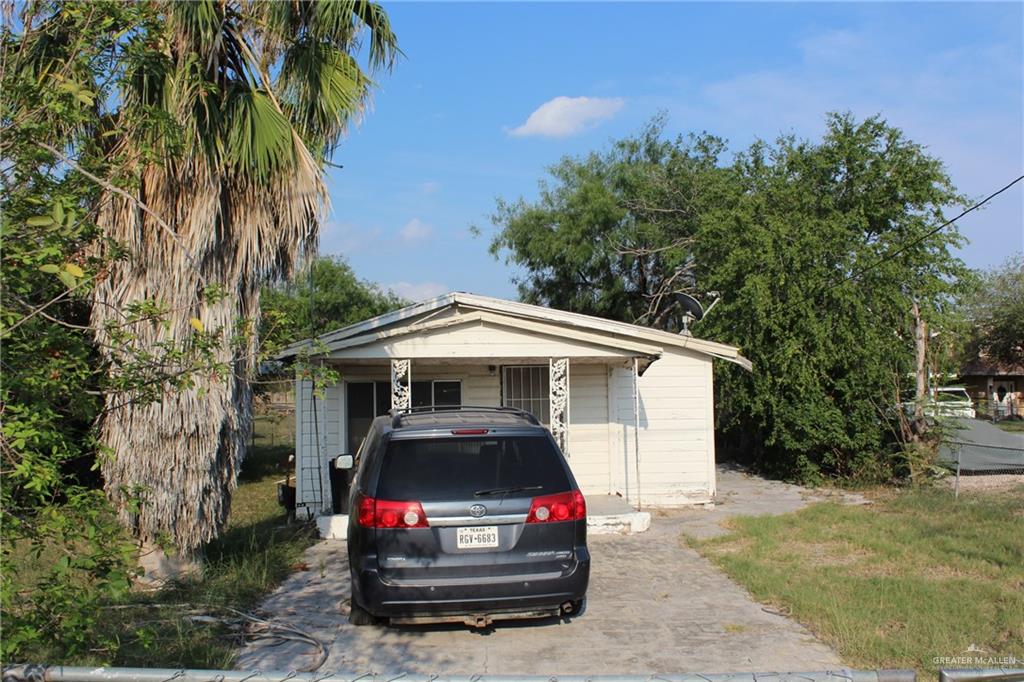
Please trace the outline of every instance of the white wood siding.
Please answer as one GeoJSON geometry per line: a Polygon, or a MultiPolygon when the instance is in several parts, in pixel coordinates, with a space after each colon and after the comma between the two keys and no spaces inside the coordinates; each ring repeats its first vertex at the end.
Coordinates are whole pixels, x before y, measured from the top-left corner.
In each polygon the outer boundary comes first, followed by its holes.
{"type": "MultiPolygon", "coordinates": [[[[685,350],[666,350],[664,356],[652,363],[639,381],[640,431],[640,500],[643,505],[674,505],[709,502],[715,490],[712,371],[711,358],[685,350]]],[[[610,358],[607,363],[573,362],[570,371],[570,408],[569,463],[582,490],[588,494],[618,493],[635,504],[637,495],[637,462],[635,440],[632,360],[610,358]]],[[[327,461],[341,452],[347,440],[345,430],[344,383],[328,387],[315,402],[322,447],[316,448],[310,382],[298,381],[296,392],[296,470],[299,504],[312,505],[322,486],[324,507],[331,505],[327,461]],[[322,482],[318,488],[315,476],[318,463],[322,482]]],[[[491,363],[441,364],[412,361],[411,380],[456,379],[462,382],[462,402],[467,405],[500,406],[501,364],[519,364],[537,350],[532,348],[513,358],[495,358],[491,363]],[[488,369],[488,364],[495,365],[493,375],[488,369]]],[[[387,366],[338,365],[342,381],[388,381],[391,375],[387,366]]],[[[490,349],[486,345],[463,349],[462,353],[478,357],[490,349]]]]}
{"type": "Polygon", "coordinates": [[[603,365],[587,364],[571,364],[569,392],[570,412],[568,461],[579,486],[585,494],[607,494],[609,490],[608,390],[607,366],[603,365]]]}
{"type": "Polygon", "coordinates": [[[636,455],[634,433],[633,369],[631,363],[609,367],[609,441],[610,459],[609,464],[611,493],[620,495],[629,503],[636,505],[636,455]]]}
{"type": "Polygon", "coordinates": [[[712,417],[708,409],[713,394],[710,379],[711,360],[706,357],[679,351],[667,351],[661,359],[653,364],[640,379],[640,473],[641,497],[649,504],[675,504],[687,502],[710,501],[713,484],[713,456],[712,417]]]}
{"type": "MultiPolygon", "coordinates": [[[[639,493],[642,505],[670,505],[709,502],[714,492],[713,390],[710,359],[691,353],[666,349],[664,356],[653,363],[639,379],[639,451],[639,493]]],[[[635,431],[632,366],[612,367],[610,381],[614,405],[609,442],[612,450],[611,467],[612,489],[635,503],[637,492],[637,465],[634,436],[635,431]]]]}

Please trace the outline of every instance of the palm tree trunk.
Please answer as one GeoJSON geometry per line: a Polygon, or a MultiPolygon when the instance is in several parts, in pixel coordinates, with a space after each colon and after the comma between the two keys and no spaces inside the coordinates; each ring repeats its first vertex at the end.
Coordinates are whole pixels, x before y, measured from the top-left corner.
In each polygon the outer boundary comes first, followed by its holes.
{"type": "Polygon", "coordinates": [[[143,201],[175,231],[174,237],[130,201],[114,194],[105,198],[98,221],[106,234],[127,249],[129,256],[112,264],[104,279],[95,286],[91,323],[101,351],[115,374],[127,348],[111,331],[110,325],[122,325],[124,312],[141,301],[154,301],[166,309],[165,324],[146,321],[127,326],[133,335],[127,347],[128,356],[147,353],[159,358],[168,343],[185,347],[201,333],[217,335],[211,353],[220,370],[189,375],[190,386],[163,389],[156,401],[126,399],[124,394],[108,393],[105,413],[99,425],[100,438],[112,453],[100,463],[107,490],[125,526],[143,543],[169,542],[186,558],[218,535],[227,521],[232,495],[251,431],[251,390],[248,380],[255,364],[256,340],[251,334],[240,343],[235,333],[241,321],[256,329],[261,285],[270,277],[291,275],[301,248],[314,244],[324,189],[311,165],[300,169],[281,186],[258,193],[240,188],[194,164],[178,170],[150,167],[143,172],[143,201]],[[221,298],[209,298],[203,293],[214,284],[227,293],[221,298]]]}

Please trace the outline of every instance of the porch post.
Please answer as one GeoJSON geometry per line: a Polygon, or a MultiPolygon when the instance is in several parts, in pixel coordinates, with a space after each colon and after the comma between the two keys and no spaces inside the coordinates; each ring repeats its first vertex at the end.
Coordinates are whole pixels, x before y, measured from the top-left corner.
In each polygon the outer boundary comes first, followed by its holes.
{"type": "Polygon", "coordinates": [[[556,442],[564,453],[569,456],[569,358],[551,358],[549,364],[550,428],[556,442]]]}
{"type": "Polygon", "coordinates": [[[634,357],[633,362],[632,384],[633,400],[634,432],[634,447],[636,474],[636,501],[637,509],[641,511],[642,505],[641,489],[640,480],[640,439],[639,435],[640,431],[639,390],[639,359],[634,357]]]}
{"type": "Polygon", "coordinates": [[[407,359],[402,360],[398,359],[391,359],[391,409],[407,409],[411,407],[411,361],[407,359]]]}

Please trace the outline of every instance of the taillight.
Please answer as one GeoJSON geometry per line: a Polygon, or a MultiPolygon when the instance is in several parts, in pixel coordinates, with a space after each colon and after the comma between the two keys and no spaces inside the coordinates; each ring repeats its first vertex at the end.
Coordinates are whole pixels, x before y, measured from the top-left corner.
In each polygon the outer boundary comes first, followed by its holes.
{"type": "Polygon", "coordinates": [[[381,500],[370,497],[361,497],[359,501],[357,521],[360,526],[370,528],[400,529],[405,528],[424,528],[429,527],[428,521],[420,502],[412,501],[399,501],[381,500]]]}
{"type": "Polygon", "coordinates": [[[537,497],[533,498],[531,506],[526,520],[526,524],[539,523],[585,520],[586,516],[586,506],[584,497],[579,490],[537,497]]]}
{"type": "Polygon", "coordinates": [[[489,429],[483,428],[466,428],[462,429],[455,429],[450,432],[454,435],[485,435],[489,433],[489,429]]]}
{"type": "Polygon", "coordinates": [[[357,522],[359,526],[370,528],[374,527],[375,505],[375,500],[370,497],[363,497],[359,497],[357,522]]]}

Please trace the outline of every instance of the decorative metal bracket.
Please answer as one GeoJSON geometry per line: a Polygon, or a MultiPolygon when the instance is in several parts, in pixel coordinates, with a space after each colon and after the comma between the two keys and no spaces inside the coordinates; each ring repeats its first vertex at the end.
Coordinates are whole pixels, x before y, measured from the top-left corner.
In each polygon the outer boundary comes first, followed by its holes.
{"type": "Polygon", "coordinates": [[[411,407],[411,361],[407,359],[403,360],[393,359],[391,362],[391,405],[392,409],[407,409],[411,407]]]}
{"type": "Polygon", "coordinates": [[[569,442],[569,362],[568,358],[551,358],[549,366],[550,427],[556,442],[564,453],[568,456],[569,442]]]}

